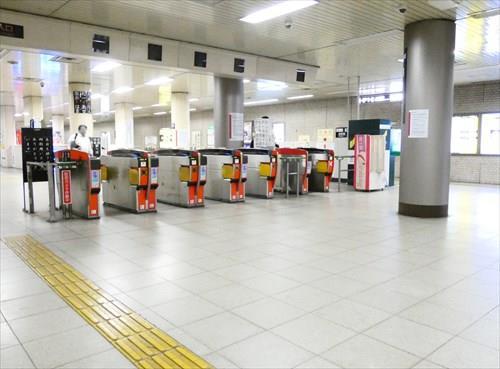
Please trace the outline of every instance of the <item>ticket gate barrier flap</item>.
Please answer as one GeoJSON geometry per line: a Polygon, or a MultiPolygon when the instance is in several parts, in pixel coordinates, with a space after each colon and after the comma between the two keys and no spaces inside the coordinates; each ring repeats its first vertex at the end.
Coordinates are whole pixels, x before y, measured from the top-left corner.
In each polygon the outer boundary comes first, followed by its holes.
{"type": "Polygon", "coordinates": [[[245,200],[247,175],[248,171],[248,158],[244,153],[239,150],[227,149],[203,149],[199,151],[207,158],[207,167],[205,196],[210,199],[229,202],[241,202],[245,200]]]}
{"type": "Polygon", "coordinates": [[[274,197],[274,187],[276,179],[277,167],[277,152],[273,150],[257,148],[244,148],[240,150],[248,157],[248,169],[246,185],[246,195],[269,199],[274,197]]]}
{"type": "Polygon", "coordinates": [[[150,212],[155,212],[157,207],[156,196],[156,191],[158,187],[158,158],[150,153],[139,150],[130,150],[122,149],[108,152],[108,155],[101,157],[102,165],[101,170],[104,174],[103,178],[103,199],[104,205],[110,206],[137,213],[150,212]]]}
{"type": "Polygon", "coordinates": [[[159,180],[160,184],[157,194],[158,201],[178,206],[187,207],[197,207],[204,206],[204,188],[207,176],[206,157],[196,151],[176,149],[160,149],[155,152],[159,160],[159,166],[161,167],[159,180]]]}
{"type": "MultiPolygon", "coordinates": [[[[277,148],[278,164],[276,189],[282,192],[286,192],[284,185],[285,181],[284,177],[284,168],[281,168],[281,162],[279,159],[280,156],[299,156],[304,157],[302,161],[299,168],[295,168],[292,170],[298,170],[302,175],[301,182],[299,188],[300,194],[307,194],[309,191],[309,178],[311,174],[312,170],[312,164],[309,157],[308,151],[300,148],[277,148]]],[[[290,188],[295,188],[294,178],[292,176],[290,183],[290,188]]]]}
{"type": "Polygon", "coordinates": [[[329,149],[307,148],[303,148],[308,152],[312,168],[309,178],[309,190],[317,192],[328,192],[329,190],[331,179],[334,169],[334,151],[329,149]]]}
{"type": "Polygon", "coordinates": [[[70,168],[60,169],[58,171],[61,199],[61,205],[71,207],[70,212],[81,217],[90,219],[99,218],[99,195],[101,188],[100,159],[90,157],[89,153],[74,149],[68,149],[55,152],[56,161],[60,163],[67,162],[75,162],[77,165],[70,168]]]}

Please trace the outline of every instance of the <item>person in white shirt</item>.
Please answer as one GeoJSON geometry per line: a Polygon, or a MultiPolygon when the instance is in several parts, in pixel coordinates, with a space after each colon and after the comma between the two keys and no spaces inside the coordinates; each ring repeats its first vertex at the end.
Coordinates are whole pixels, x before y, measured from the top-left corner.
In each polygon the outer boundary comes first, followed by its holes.
{"type": "Polygon", "coordinates": [[[86,152],[91,155],[93,154],[92,144],[90,138],[86,135],[87,131],[87,126],[82,124],[83,125],[79,125],[77,133],[71,135],[69,141],[70,148],[75,149],[86,152]]]}

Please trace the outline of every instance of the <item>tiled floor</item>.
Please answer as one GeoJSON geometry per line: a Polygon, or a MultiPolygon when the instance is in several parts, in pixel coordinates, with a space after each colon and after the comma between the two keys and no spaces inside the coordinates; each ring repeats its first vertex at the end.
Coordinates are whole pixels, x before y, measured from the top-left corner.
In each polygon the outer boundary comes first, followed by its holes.
{"type": "MultiPolygon", "coordinates": [[[[370,194],[349,191],[307,195],[297,199],[249,200],[244,204],[223,204],[209,201],[205,209],[182,209],[160,204],[158,214],[133,215],[109,209],[99,221],[74,220],[52,224],[46,223],[46,187],[38,184],[36,203],[41,212],[33,217],[21,212],[22,197],[19,171],[7,170],[1,174],[1,236],[29,233],[118,299],[220,368],[499,368],[499,187],[454,184],[451,188],[450,217],[433,221],[397,216],[397,188],[370,194]]],[[[128,361],[52,292],[49,288],[2,243],[1,254],[1,368],[131,368],[128,361]]]]}

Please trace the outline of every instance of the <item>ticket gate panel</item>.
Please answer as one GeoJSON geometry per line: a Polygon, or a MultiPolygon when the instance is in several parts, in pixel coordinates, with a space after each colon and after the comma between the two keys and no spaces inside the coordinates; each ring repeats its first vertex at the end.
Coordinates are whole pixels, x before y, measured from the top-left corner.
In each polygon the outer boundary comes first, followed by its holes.
{"type": "MultiPolygon", "coordinates": [[[[100,159],[96,158],[91,158],[88,153],[74,149],[68,150],[61,150],[55,153],[56,160],[59,162],[72,161],[77,163],[76,168],[72,168],[69,179],[71,183],[71,213],[81,217],[90,219],[95,218],[99,218],[99,194],[101,189],[100,166],[100,159]]],[[[61,171],[57,174],[60,178],[61,171]]],[[[57,181],[62,184],[61,180],[57,181]]]]}
{"type": "MultiPolygon", "coordinates": [[[[311,163],[307,151],[302,149],[288,148],[281,148],[277,150],[278,159],[277,162],[277,173],[275,191],[286,192],[286,171],[280,158],[282,156],[289,156],[302,157],[298,164],[298,169],[296,164],[290,163],[289,166],[289,172],[299,172],[299,194],[307,194],[309,191],[309,178],[311,171],[311,163]]],[[[297,187],[297,176],[289,176],[289,186],[292,191],[297,187]]]]}
{"type": "Polygon", "coordinates": [[[186,207],[193,207],[204,206],[204,188],[206,180],[206,158],[202,155],[195,151],[186,150],[162,149],[155,152],[158,156],[160,169],[158,195],[158,201],[170,204],[186,207]]]}
{"type": "Polygon", "coordinates": [[[330,184],[334,168],[334,154],[333,150],[325,149],[305,148],[308,152],[312,167],[309,179],[309,190],[315,192],[329,192],[330,184]]]}
{"type": "Polygon", "coordinates": [[[101,157],[101,163],[106,169],[106,181],[103,181],[103,201],[105,205],[111,206],[138,213],[156,211],[156,189],[158,186],[158,159],[149,153],[136,150],[119,150],[109,152],[108,155],[101,157]]]}
{"type": "Polygon", "coordinates": [[[247,179],[247,156],[238,150],[220,149],[205,149],[200,151],[207,159],[207,180],[205,188],[205,197],[214,200],[230,202],[241,202],[245,200],[245,187],[247,179]]]}
{"type": "Polygon", "coordinates": [[[246,195],[267,198],[273,198],[274,194],[274,187],[276,178],[277,166],[277,154],[275,151],[264,149],[240,149],[248,158],[246,190],[246,195]]]}

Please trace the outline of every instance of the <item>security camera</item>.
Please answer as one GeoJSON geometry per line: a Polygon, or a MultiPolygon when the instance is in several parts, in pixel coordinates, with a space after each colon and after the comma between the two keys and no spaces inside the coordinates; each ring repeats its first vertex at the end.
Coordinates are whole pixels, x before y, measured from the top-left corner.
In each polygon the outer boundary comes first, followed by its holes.
{"type": "Polygon", "coordinates": [[[43,81],[40,82],[40,86],[42,89],[45,85],[43,81]]]}
{"type": "Polygon", "coordinates": [[[401,14],[405,14],[407,10],[407,8],[405,7],[399,7],[398,10],[401,14]]]}
{"type": "Polygon", "coordinates": [[[288,19],[285,19],[284,25],[286,29],[291,29],[293,24],[291,19],[290,18],[286,18],[288,19]]]}

